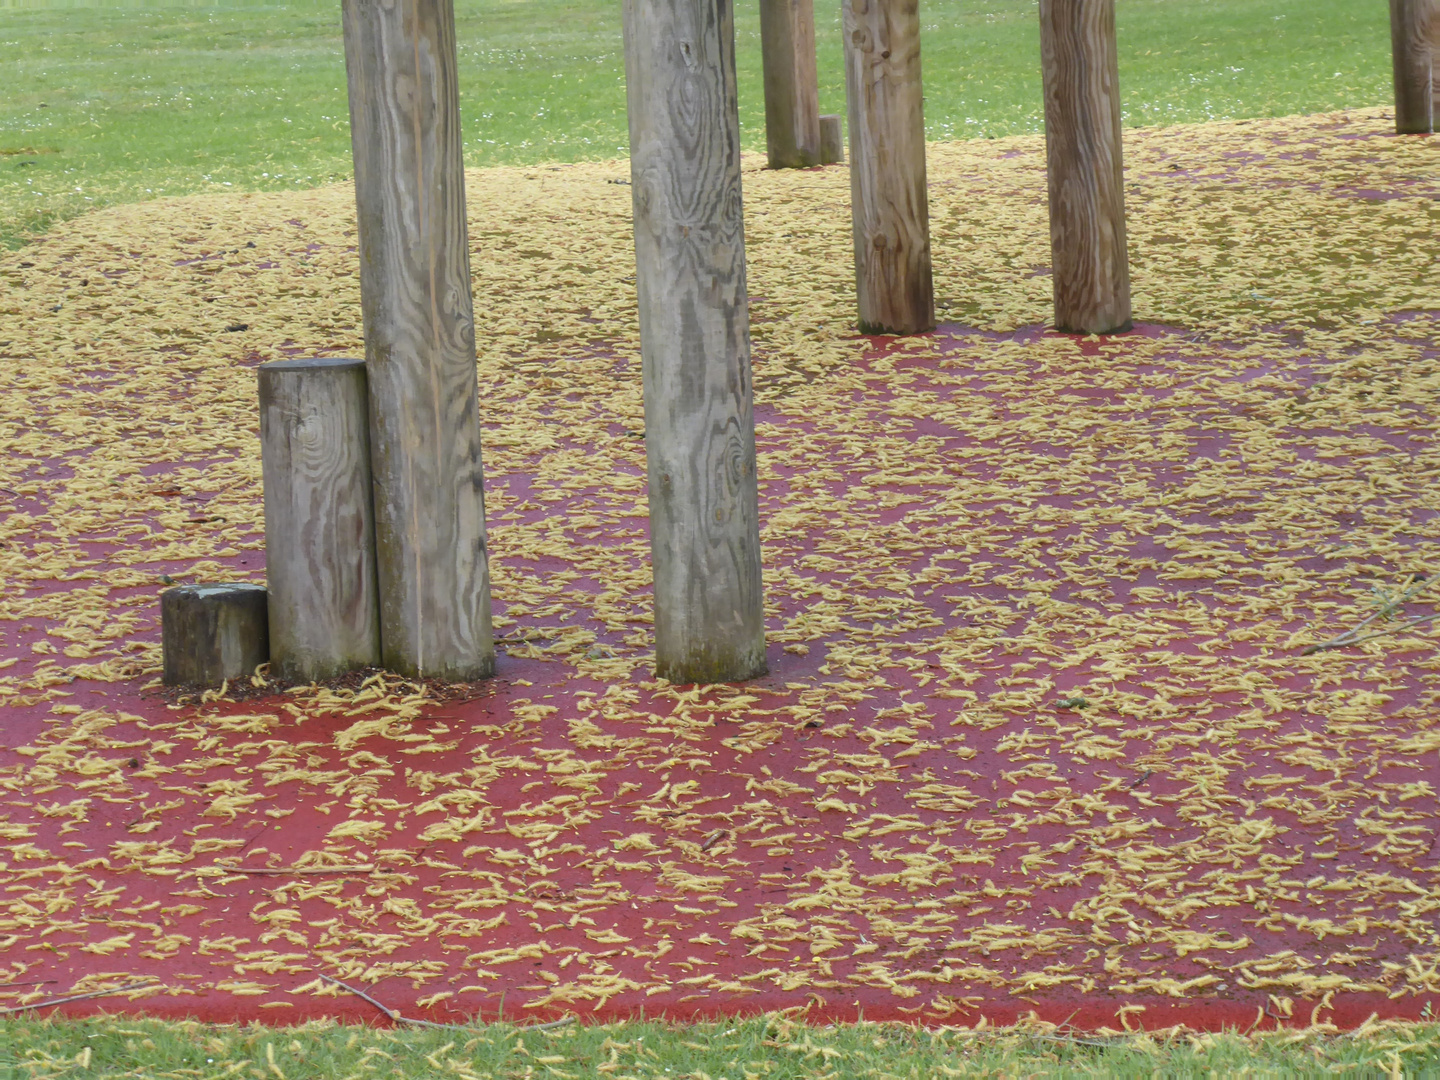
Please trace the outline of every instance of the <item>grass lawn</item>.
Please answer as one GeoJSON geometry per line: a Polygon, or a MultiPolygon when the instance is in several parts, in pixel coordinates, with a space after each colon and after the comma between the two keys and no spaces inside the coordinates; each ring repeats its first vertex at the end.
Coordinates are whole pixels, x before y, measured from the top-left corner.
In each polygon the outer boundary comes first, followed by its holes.
{"type": "MultiPolygon", "coordinates": [[[[322,184],[349,175],[350,155],[339,11],[336,1],[190,3],[183,6],[34,4],[0,0],[0,65],[9,83],[0,105],[0,242],[12,247],[51,224],[101,205],[224,187],[258,190],[322,184]]],[[[1117,15],[1127,124],[1149,124],[1298,113],[1383,103],[1390,93],[1386,7],[1374,0],[1119,0],[1117,15]]],[[[625,105],[618,2],[590,0],[457,0],[466,156],[471,165],[607,158],[626,153],[625,105]]],[[[931,139],[997,136],[1041,129],[1035,0],[926,0],[922,5],[928,129],[931,139]]],[[[764,140],[756,5],[741,4],[737,16],[742,131],[747,148],[760,149],[764,140]]],[[[821,109],[844,112],[837,4],[820,5],[821,109]]]]}
{"type": "Polygon", "coordinates": [[[0,1076],[44,1080],[75,1077],[214,1078],[433,1078],[608,1077],[617,1080],[869,1080],[928,1080],[958,1076],[1291,1077],[1342,1074],[1362,1077],[1435,1075],[1440,1069],[1440,1025],[1383,1026],[1355,1036],[1306,1034],[1069,1037],[1049,1031],[935,1032],[896,1025],[862,1024],[820,1028],[775,1017],[682,1027],[651,1023],[527,1029],[501,1024],[465,1028],[392,1030],[324,1024],[278,1029],[102,1018],[56,1023],[16,1020],[0,1026],[0,1076]]]}

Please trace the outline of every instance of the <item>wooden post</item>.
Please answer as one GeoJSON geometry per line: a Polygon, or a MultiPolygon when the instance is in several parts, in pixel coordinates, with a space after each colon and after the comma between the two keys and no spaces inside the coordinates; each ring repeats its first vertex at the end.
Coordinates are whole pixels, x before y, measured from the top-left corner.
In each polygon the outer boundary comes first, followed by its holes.
{"type": "Polygon", "coordinates": [[[827,164],[841,163],[845,161],[842,116],[834,114],[824,114],[819,117],[820,133],[820,156],[822,165],[827,164]]]}
{"type": "Polygon", "coordinates": [[[452,0],[343,0],[343,21],[355,168],[360,276],[370,400],[371,450],[382,645],[385,666],[403,674],[470,682],[494,671],[470,274],[469,269],[452,0]]]}
{"type": "Polygon", "coordinates": [[[912,334],[935,327],[928,212],[918,0],[842,0],[850,154],[853,235],[860,329],[864,333],[912,334]]]}
{"type": "Polygon", "coordinates": [[[1131,311],[1122,169],[1121,116],[1113,0],[1040,0],[1042,71],[1043,76],[1055,323],[1061,332],[1105,334],[1130,329],[1131,311]]]}
{"type": "Polygon", "coordinates": [[[1440,65],[1435,54],[1440,50],[1440,0],[1390,0],[1393,75],[1395,94],[1396,130],[1398,134],[1428,134],[1434,131],[1437,69],[1440,65]]]}
{"type": "Polygon", "coordinates": [[[813,167],[822,162],[818,107],[818,81],[813,6],[813,0],[760,0],[760,22],[768,163],[771,169],[813,167]]]}
{"type": "Polygon", "coordinates": [[[675,683],[738,681],[766,672],[735,65],[733,15],[730,0],[625,0],[623,12],[639,315],[643,374],[651,542],[655,595],[656,674],[675,683]]]}
{"type": "Polygon", "coordinates": [[[252,675],[258,666],[268,661],[267,620],[267,595],[265,587],[251,584],[183,585],[165,590],[161,596],[163,669],[163,682],[167,685],[215,686],[252,675]]]}
{"type": "Polygon", "coordinates": [[[368,428],[368,393],[363,359],[304,359],[266,363],[258,368],[269,608],[271,674],[286,684],[315,682],[382,661],[376,580],[368,428]]]}

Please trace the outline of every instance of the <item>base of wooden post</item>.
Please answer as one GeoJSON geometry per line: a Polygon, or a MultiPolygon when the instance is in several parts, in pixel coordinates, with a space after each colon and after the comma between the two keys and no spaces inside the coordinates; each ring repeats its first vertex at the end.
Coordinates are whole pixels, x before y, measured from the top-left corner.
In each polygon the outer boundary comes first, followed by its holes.
{"type": "Polygon", "coordinates": [[[164,666],[163,681],[166,685],[218,686],[226,681],[248,677],[269,658],[267,589],[254,584],[181,585],[165,591],[161,597],[164,666]]]}
{"type": "Polygon", "coordinates": [[[820,161],[822,165],[845,162],[844,151],[842,120],[839,114],[824,114],[819,117],[820,131],[820,161]]]}

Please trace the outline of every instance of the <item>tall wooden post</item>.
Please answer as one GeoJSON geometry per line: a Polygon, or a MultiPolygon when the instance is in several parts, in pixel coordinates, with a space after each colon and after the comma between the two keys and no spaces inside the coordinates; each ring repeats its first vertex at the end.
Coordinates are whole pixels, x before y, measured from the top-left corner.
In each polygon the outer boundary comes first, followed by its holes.
{"type": "Polygon", "coordinates": [[[842,0],[849,136],[853,236],[860,330],[866,333],[909,334],[930,330],[935,326],[928,212],[918,0],[842,0]]]}
{"type": "Polygon", "coordinates": [[[271,362],[258,368],[264,499],[271,674],[284,683],[313,683],[382,661],[377,597],[368,426],[368,394],[363,360],[322,358],[271,362]]]}
{"type": "Polygon", "coordinates": [[[1434,131],[1437,84],[1440,72],[1440,0],[1390,0],[1393,78],[1394,82],[1396,130],[1398,134],[1425,134],[1434,131]]]}
{"type": "Polygon", "coordinates": [[[822,163],[813,0],[760,0],[760,20],[768,163],[771,169],[812,167],[822,163]]]}
{"type": "Polygon", "coordinates": [[[1076,333],[1110,333],[1128,329],[1132,323],[1123,188],[1120,100],[1113,0],[1039,0],[1055,321],[1057,330],[1076,333]]]}
{"type": "Polygon", "coordinates": [[[468,681],[494,673],[482,478],[475,349],[458,102],[456,46],[452,0],[343,0],[343,21],[355,168],[361,289],[371,412],[371,444],[378,574],[384,664],[402,674],[468,681]]]}
{"type": "Polygon", "coordinates": [[[651,538],[655,596],[656,674],[675,683],[738,681],[766,672],[733,24],[731,0],[625,0],[623,11],[651,538]]]}

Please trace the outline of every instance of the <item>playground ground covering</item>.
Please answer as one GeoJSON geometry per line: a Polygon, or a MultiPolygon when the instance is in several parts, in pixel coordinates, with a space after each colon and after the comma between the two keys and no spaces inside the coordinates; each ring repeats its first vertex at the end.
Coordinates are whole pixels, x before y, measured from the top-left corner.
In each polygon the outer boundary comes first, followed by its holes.
{"type": "Polygon", "coordinates": [[[899,1019],[958,1028],[1035,1018],[1073,1030],[1279,1028],[1432,1018],[1440,1001],[1440,666],[1427,616],[1440,600],[1440,447],[1436,447],[1438,143],[1391,136],[1387,111],[1127,130],[1127,190],[1137,329],[1103,340],[1050,333],[1043,144],[1038,136],[930,146],[930,198],[940,330],[905,340],[855,335],[846,169],[778,173],[744,161],[770,675],[745,686],[680,687],[654,681],[628,165],[618,162],[473,170],[468,186],[499,676],[481,685],[440,688],[373,672],[329,688],[249,684],[180,698],[159,688],[158,593],[171,582],[265,579],[254,366],[287,356],[361,353],[352,188],[197,196],[106,209],[62,225],[0,263],[0,1009],[103,991],[66,1007],[224,1020],[373,1019],[377,1009],[332,979],[427,1020],[700,1017],[790,1009],[810,1019],[899,1019]]]}

